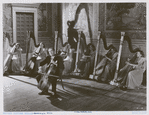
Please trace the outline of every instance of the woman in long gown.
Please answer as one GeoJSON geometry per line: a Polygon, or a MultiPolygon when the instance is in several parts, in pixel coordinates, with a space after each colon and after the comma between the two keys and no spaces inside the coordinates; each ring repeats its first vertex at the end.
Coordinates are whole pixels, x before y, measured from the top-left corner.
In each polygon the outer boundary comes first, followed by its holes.
{"type": "Polygon", "coordinates": [[[104,82],[108,82],[112,80],[114,76],[114,74],[116,67],[116,63],[117,57],[118,55],[117,50],[114,46],[110,48],[110,49],[104,57],[99,63],[96,67],[95,69],[96,71],[96,75],[98,76],[97,80],[98,78],[98,81],[104,82]]]}
{"type": "MultiPolygon", "coordinates": [[[[127,64],[125,66],[119,70],[117,79],[114,81],[118,83],[115,84],[120,87],[121,86],[125,85],[126,83],[126,81],[128,74],[129,71],[133,70],[133,67],[127,64]]],[[[130,60],[128,57],[127,62],[129,62],[133,64],[137,64],[137,53],[135,53],[130,60]]]]}
{"type": "MultiPolygon", "coordinates": [[[[39,43],[37,48],[33,51],[33,55],[32,56],[29,60],[27,64],[28,65],[25,65],[24,69],[25,67],[25,73],[30,76],[33,77],[35,77],[38,70],[39,65],[41,61],[42,61],[46,58],[47,54],[47,50],[42,42],[40,43],[39,43]]],[[[45,71],[45,67],[43,67],[43,73],[45,71]]]]}
{"type": "Polygon", "coordinates": [[[66,53],[67,57],[66,56],[67,60],[66,58],[67,61],[64,61],[65,70],[64,68],[63,73],[63,75],[69,75],[73,70],[73,64],[74,62],[73,57],[74,49],[71,49],[71,47],[69,43],[67,41],[64,45],[64,47],[60,48],[62,49],[58,51],[62,51],[66,53]]]}
{"type": "Polygon", "coordinates": [[[13,73],[17,74],[21,73],[22,62],[21,55],[22,52],[22,48],[21,48],[19,43],[15,43],[14,45],[16,45],[15,51],[11,54],[14,55],[12,57],[9,69],[8,70],[9,73],[13,73]]]}
{"type": "Polygon", "coordinates": [[[90,77],[89,76],[89,74],[93,73],[94,64],[95,52],[96,54],[95,50],[95,46],[93,44],[89,43],[87,46],[87,50],[86,51],[78,63],[78,69],[79,67],[78,71],[81,73],[81,77],[86,78],[90,77]]]}
{"type": "Polygon", "coordinates": [[[143,78],[143,74],[146,68],[146,58],[145,60],[143,51],[138,51],[137,54],[137,58],[136,60],[137,64],[133,64],[129,62],[126,62],[126,64],[133,67],[133,69],[128,72],[128,74],[125,79],[127,81],[122,83],[124,84],[120,86],[120,89],[125,90],[128,88],[129,89],[134,89],[140,86],[142,82],[143,78]]]}
{"type": "MultiPolygon", "coordinates": [[[[36,67],[35,71],[37,71],[40,63],[41,62],[47,57],[47,53],[48,53],[47,49],[46,49],[44,44],[42,43],[43,46],[42,46],[39,54],[36,60],[37,62],[36,63],[36,67]]],[[[42,71],[44,72],[45,71],[45,67],[43,65],[42,71]]]]}

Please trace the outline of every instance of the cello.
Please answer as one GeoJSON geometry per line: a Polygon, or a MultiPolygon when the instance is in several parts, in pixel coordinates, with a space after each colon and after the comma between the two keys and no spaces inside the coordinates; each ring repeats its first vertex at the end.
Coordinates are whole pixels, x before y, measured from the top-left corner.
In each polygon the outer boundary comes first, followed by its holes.
{"type": "Polygon", "coordinates": [[[48,65],[45,73],[43,74],[44,73],[39,74],[36,78],[38,83],[38,86],[37,86],[40,90],[44,91],[48,89],[50,85],[49,83],[50,81],[48,80],[52,77],[57,78],[55,79],[60,79],[61,81],[62,87],[64,90],[63,82],[62,84],[61,72],[59,75],[59,70],[58,63],[62,61],[63,60],[59,60],[57,56],[61,56],[58,54],[55,55],[51,57],[51,61],[48,65]]]}
{"type": "Polygon", "coordinates": [[[51,77],[55,77],[59,78],[59,76],[54,75],[56,74],[57,64],[57,63],[53,61],[53,58],[48,66],[47,65],[46,72],[44,73],[40,73],[42,74],[36,77],[36,78],[38,82],[37,88],[38,87],[40,90],[45,91],[43,90],[48,90],[49,86],[50,86],[49,81],[49,75],[51,77]]]}
{"type": "MultiPolygon", "coordinates": [[[[48,90],[49,86],[50,86],[49,81],[49,77],[56,77],[57,79],[60,78],[61,79],[61,83],[64,90],[64,88],[62,82],[62,78],[61,77],[56,75],[57,69],[58,69],[57,66],[57,61],[54,60],[57,55],[56,53],[54,56],[51,56],[51,61],[48,66],[47,65],[46,72],[45,73],[41,73],[38,75],[36,77],[38,83],[37,87],[41,90],[43,91],[48,90]]],[[[57,42],[57,37],[56,39],[57,35],[57,32],[55,32],[55,40],[56,38],[55,42],[57,42]]],[[[57,46],[55,46],[55,54],[57,51],[56,52],[57,46]]],[[[57,45],[57,43],[54,44],[57,45]]]]}

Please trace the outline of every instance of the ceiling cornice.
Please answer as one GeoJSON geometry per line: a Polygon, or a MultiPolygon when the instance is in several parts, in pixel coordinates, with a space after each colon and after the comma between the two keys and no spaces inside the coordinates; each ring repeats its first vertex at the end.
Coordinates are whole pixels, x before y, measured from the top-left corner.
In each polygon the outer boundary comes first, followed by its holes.
{"type": "Polygon", "coordinates": [[[40,4],[41,3],[12,3],[12,5],[11,3],[12,7],[23,7],[34,8],[38,8],[40,4]]]}

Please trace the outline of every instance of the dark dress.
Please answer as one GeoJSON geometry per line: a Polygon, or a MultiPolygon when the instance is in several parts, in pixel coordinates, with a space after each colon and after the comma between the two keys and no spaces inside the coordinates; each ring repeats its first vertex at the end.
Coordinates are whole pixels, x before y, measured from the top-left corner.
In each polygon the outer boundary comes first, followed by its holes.
{"type": "Polygon", "coordinates": [[[93,73],[94,64],[95,52],[93,51],[89,52],[91,51],[87,50],[84,55],[86,56],[82,56],[82,57],[78,63],[78,67],[81,71],[81,74],[83,78],[89,78],[89,75],[93,73]],[[86,57],[89,56],[91,57],[86,57]]]}
{"type": "Polygon", "coordinates": [[[68,43],[70,44],[71,48],[76,50],[77,48],[78,37],[78,33],[77,30],[70,27],[68,29],[68,43]],[[75,42],[75,40],[76,40],[76,41],[75,42]]]}
{"type": "MultiPolygon", "coordinates": [[[[72,49],[73,49],[77,50],[78,38],[78,33],[77,29],[74,29],[74,25],[73,24],[69,24],[71,25],[67,25],[69,26],[68,29],[68,43],[70,44],[71,48],[72,49]]],[[[81,32],[81,37],[80,42],[81,46],[80,44],[80,49],[83,50],[86,48],[86,38],[83,32],[81,32]]],[[[72,23],[74,23],[73,21],[72,23]]]]}
{"type": "MultiPolygon", "coordinates": [[[[64,68],[63,59],[61,56],[57,55],[55,55],[54,59],[52,60],[57,61],[57,65],[55,74],[53,75],[56,75],[60,77],[61,77],[62,73],[64,68]]],[[[50,76],[48,78],[49,83],[53,84],[52,85],[52,92],[56,93],[56,89],[57,79],[59,78],[50,76]]],[[[46,59],[41,62],[40,65],[41,66],[46,65],[44,64],[50,65],[51,60],[51,56],[47,56],[46,59]]],[[[38,82],[40,81],[41,77],[40,73],[36,78],[38,82]]]]}

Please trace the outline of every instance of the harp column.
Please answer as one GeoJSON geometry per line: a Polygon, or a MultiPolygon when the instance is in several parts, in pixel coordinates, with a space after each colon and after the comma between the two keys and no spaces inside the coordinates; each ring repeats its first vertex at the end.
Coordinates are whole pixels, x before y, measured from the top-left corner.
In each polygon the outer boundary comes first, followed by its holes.
{"type": "Polygon", "coordinates": [[[27,31],[26,46],[26,52],[27,50],[26,57],[26,66],[28,62],[28,56],[29,50],[30,38],[30,31],[27,31]]]}
{"type": "Polygon", "coordinates": [[[121,39],[119,49],[118,57],[117,58],[117,62],[116,69],[113,81],[110,82],[111,85],[114,85],[116,83],[114,81],[117,79],[119,67],[120,59],[121,57],[122,47],[124,39],[125,32],[121,32],[121,39]]]}
{"type": "Polygon", "coordinates": [[[96,46],[95,62],[94,63],[93,75],[91,75],[89,76],[90,79],[97,79],[97,76],[94,75],[96,74],[96,70],[95,69],[97,64],[97,60],[98,60],[99,46],[100,45],[100,35],[101,35],[101,31],[98,31],[98,37],[97,37],[97,46],[96,46]],[[96,78],[95,78],[96,77],[96,78]]]}
{"type": "Polygon", "coordinates": [[[58,34],[58,31],[55,31],[55,45],[54,46],[55,54],[57,54],[57,43],[58,39],[57,41],[58,34]]]}
{"type": "Polygon", "coordinates": [[[78,39],[77,50],[76,55],[75,68],[74,72],[78,72],[78,64],[79,52],[80,45],[81,33],[82,30],[80,29],[76,30],[78,31],[78,39]]]}

